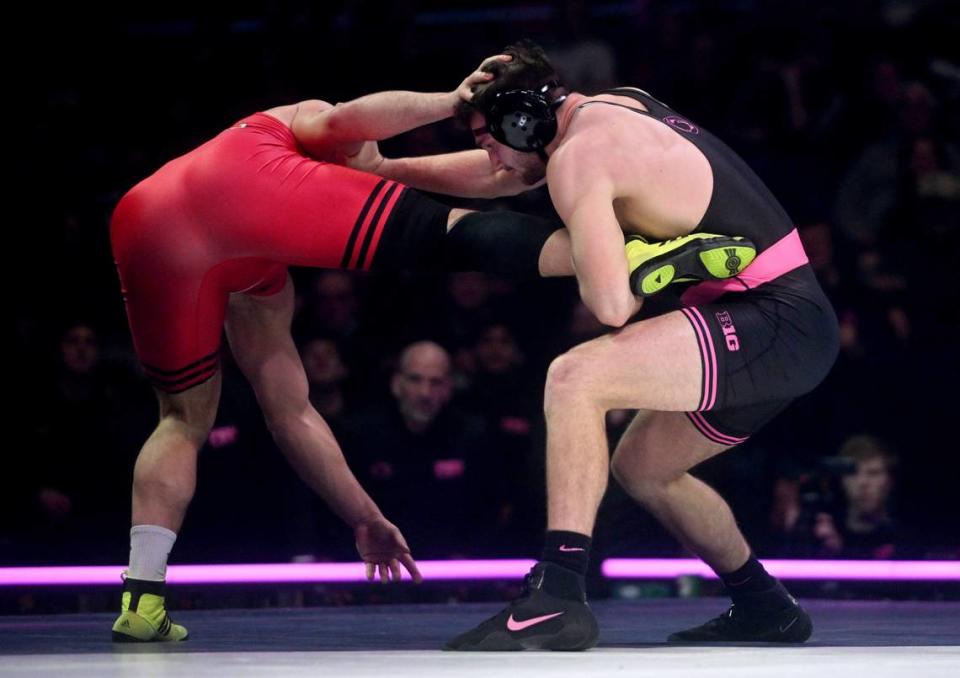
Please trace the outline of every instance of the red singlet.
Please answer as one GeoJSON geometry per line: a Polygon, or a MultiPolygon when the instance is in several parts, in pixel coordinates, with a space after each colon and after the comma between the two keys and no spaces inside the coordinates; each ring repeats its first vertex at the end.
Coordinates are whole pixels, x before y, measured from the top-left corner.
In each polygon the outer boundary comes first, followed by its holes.
{"type": "Polygon", "coordinates": [[[407,187],[398,183],[305,156],[287,125],[268,115],[259,112],[235,124],[210,141],[167,164],[129,191],[116,207],[110,226],[112,249],[119,273],[135,349],[149,377],[157,387],[175,394],[211,378],[217,371],[221,332],[230,292],[269,296],[284,289],[287,264],[364,271],[371,266],[387,221],[407,187]]]}

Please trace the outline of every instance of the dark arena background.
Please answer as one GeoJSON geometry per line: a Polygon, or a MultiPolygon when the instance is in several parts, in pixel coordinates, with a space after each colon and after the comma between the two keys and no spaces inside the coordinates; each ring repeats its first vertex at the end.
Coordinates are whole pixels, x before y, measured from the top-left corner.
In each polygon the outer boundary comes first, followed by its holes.
{"type": "MultiPolygon", "coordinates": [[[[132,4],[116,9],[26,7],[7,27],[23,39],[9,73],[8,254],[17,283],[4,296],[12,324],[5,452],[0,485],[0,676],[271,675],[610,675],[797,676],[820,670],[892,675],[960,675],[960,446],[957,442],[960,317],[960,7],[950,0],[853,0],[846,2],[679,1],[499,3],[353,0],[330,2],[132,4]],[[157,401],[134,354],[107,230],[112,209],[130,186],[252,112],[313,97],[337,103],[380,90],[451,91],[486,57],[524,36],[542,43],[567,85],[589,94],[617,85],[638,86],[717,134],[753,167],[789,212],[840,322],[840,355],[826,380],[739,447],[696,468],[695,473],[725,496],[757,555],[809,609],[816,627],[806,646],[675,646],[665,636],[721,612],[728,604],[716,575],[682,548],[611,479],[594,535],[587,592],[602,627],[599,647],[583,654],[440,654],[442,643],[503,607],[539,554],[545,522],[543,390],[547,368],[560,353],[606,332],[580,301],[573,278],[523,283],[482,273],[383,275],[292,268],[298,296],[292,331],[306,369],[312,403],[333,429],[357,478],[408,541],[426,579],[422,585],[366,583],[352,534],[297,477],[276,448],[251,389],[223,347],[223,396],[215,424],[199,456],[198,489],[169,561],[167,609],[192,632],[186,644],[114,645],[109,641],[129,552],[130,492],[135,456],[157,422],[157,401]],[[451,359],[440,392],[417,395],[396,387],[402,352],[419,341],[435,342],[451,359]],[[402,414],[419,407],[426,425],[413,432],[402,414]]],[[[387,158],[472,148],[471,134],[449,119],[380,143],[387,158]]],[[[485,202],[435,197],[451,205],[555,216],[545,188],[514,198],[485,202]]],[[[610,411],[606,418],[611,445],[625,429],[630,412],[610,411]]]]}

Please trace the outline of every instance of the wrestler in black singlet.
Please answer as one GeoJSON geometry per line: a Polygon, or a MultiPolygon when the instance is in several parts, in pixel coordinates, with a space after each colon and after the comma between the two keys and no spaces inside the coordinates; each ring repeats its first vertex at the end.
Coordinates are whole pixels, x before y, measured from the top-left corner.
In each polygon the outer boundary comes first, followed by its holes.
{"type": "MultiPolygon", "coordinates": [[[[680,295],[681,309],[693,326],[699,342],[704,371],[702,397],[697,411],[687,414],[693,424],[709,439],[728,446],[743,441],[798,396],[811,390],[826,376],[839,351],[837,319],[805,256],[793,222],[770,191],[744,161],[718,138],[641,90],[620,87],[603,93],[637,100],[649,110],[623,105],[639,114],[658,120],[695,145],[704,154],[713,172],[713,192],[706,213],[694,231],[746,237],[756,245],[757,259],[739,276],[728,281],[712,281],[690,286],[680,295]]],[[[592,101],[580,106],[620,104],[592,101]]]]}

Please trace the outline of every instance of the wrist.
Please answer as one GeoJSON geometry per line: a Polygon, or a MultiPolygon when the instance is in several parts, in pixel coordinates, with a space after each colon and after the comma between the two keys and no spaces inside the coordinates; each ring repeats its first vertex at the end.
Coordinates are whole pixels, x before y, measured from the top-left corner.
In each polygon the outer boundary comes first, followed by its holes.
{"type": "Polygon", "coordinates": [[[443,98],[443,105],[447,114],[446,117],[452,117],[455,115],[456,109],[461,100],[459,92],[457,89],[445,94],[443,98]]]}
{"type": "Polygon", "coordinates": [[[372,511],[364,514],[355,519],[347,521],[351,529],[356,530],[362,526],[369,523],[384,520],[384,516],[375,506],[372,511]]]}
{"type": "Polygon", "coordinates": [[[384,178],[398,180],[393,174],[397,167],[398,163],[398,159],[385,158],[381,156],[381,158],[372,173],[384,178]]]}

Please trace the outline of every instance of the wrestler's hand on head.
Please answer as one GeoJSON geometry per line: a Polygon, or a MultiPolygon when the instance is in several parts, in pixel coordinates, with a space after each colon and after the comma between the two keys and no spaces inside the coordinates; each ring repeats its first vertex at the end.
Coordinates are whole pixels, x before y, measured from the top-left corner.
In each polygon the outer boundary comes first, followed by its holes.
{"type": "Polygon", "coordinates": [[[471,102],[477,86],[491,81],[495,78],[493,74],[482,70],[487,65],[497,61],[511,61],[513,56],[501,54],[485,59],[476,70],[466,77],[454,92],[455,98],[455,102],[460,101],[471,102]]]}
{"type": "Polygon", "coordinates": [[[379,150],[377,142],[372,140],[363,142],[358,151],[351,155],[342,154],[337,156],[337,162],[345,166],[353,169],[370,173],[376,173],[384,159],[379,150]]]}
{"type": "Polygon", "coordinates": [[[409,547],[399,529],[383,517],[379,516],[359,523],[354,528],[357,550],[366,565],[366,576],[369,581],[374,581],[378,572],[382,583],[401,580],[401,564],[407,570],[415,583],[421,583],[422,577],[411,555],[409,547]]]}

